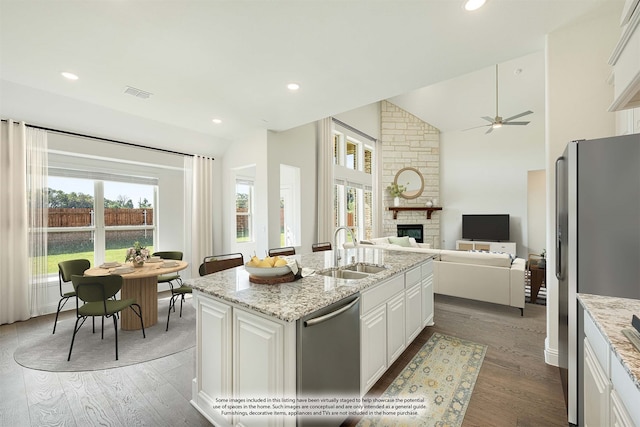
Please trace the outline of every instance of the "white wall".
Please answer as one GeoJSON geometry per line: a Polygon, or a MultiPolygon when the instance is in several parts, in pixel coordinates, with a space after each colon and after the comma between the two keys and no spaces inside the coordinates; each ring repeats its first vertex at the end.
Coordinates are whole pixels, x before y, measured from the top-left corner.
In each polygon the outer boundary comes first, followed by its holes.
{"type": "Polygon", "coordinates": [[[255,253],[262,257],[267,249],[269,220],[268,209],[268,185],[267,150],[267,131],[258,130],[240,137],[229,146],[222,159],[221,180],[222,195],[220,204],[222,224],[214,243],[214,254],[233,253],[242,252],[246,261],[255,253]],[[248,169],[255,169],[254,203],[255,215],[254,214],[255,241],[247,243],[236,243],[235,206],[235,181],[237,176],[245,177],[248,169]]]}
{"type": "Polygon", "coordinates": [[[280,165],[283,164],[300,168],[301,233],[300,245],[296,247],[296,253],[306,253],[311,252],[311,244],[316,242],[317,226],[315,219],[317,208],[316,195],[317,191],[316,176],[316,124],[314,122],[285,131],[268,133],[268,187],[269,195],[268,205],[270,221],[269,225],[268,248],[280,247],[280,165]]]}
{"type": "Polygon", "coordinates": [[[546,210],[546,170],[536,170],[534,171],[528,171],[528,187],[527,232],[529,247],[529,253],[540,254],[546,247],[546,210]]]}
{"type": "MultiPolygon", "coordinates": [[[[613,88],[607,83],[612,70],[607,63],[621,32],[618,24],[621,11],[621,4],[612,2],[604,5],[594,13],[577,23],[548,35],[546,51],[547,134],[545,144],[546,149],[547,189],[547,241],[546,246],[549,258],[548,265],[555,265],[555,188],[555,160],[561,155],[568,141],[579,139],[590,139],[615,135],[615,115],[606,111],[613,100],[613,88]]],[[[547,336],[545,348],[545,358],[548,364],[558,365],[558,329],[557,325],[558,313],[558,285],[553,269],[548,269],[546,278],[547,288],[547,336]]]]}
{"type": "MultiPolygon", "coordinates": [[[[441,206],[442,241],[440,247],[447,249],[455,249],[455,241],[461,238],[461,214],[510,214],[510,240],[517,243],[517,256],[526,257],[529,251],[527,232],[527,171],[544,168],[544,143],[545,117],[542,111],[535,112],[521,119],[531,121],[527,126],[505,126],[485,135],[487,128],[440,133],[441,175],[441,206]]],[[[540,52],[526,57],[526,73],[544,73],[544,54],[540,52]]],[[[498,111],[505,118],[522,111],[498,111]]],[[[487,114],[492,115],[490,105],[487,114]]],[[[544,87],[538,89],[543,92],[544,87]]]]}

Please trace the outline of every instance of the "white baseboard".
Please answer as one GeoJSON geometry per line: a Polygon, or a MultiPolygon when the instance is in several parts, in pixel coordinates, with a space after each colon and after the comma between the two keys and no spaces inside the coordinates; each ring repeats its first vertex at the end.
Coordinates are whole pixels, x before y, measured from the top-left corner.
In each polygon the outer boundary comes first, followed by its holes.
{"type": "Polygon", "coordinates": [[[548,338],[548,336],[545,340],[545,349],[544,353],[545,357],[545,363],[549,364],[550,365],[558,367],[559,365],[559,356],[557,348],[553,348],[549,347],[548,338]]]}

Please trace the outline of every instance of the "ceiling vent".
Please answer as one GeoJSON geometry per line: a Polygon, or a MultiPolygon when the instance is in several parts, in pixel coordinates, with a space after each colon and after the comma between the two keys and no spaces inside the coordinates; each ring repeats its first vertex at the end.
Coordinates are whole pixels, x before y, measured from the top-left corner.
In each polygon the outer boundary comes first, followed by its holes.
{"type": "Polygon", "coordinates": [[[143,99],[148,99],[152,94],[149,92],[129,86],[126,86],[124,92],[126,94],[134,96],[143,99]]]}

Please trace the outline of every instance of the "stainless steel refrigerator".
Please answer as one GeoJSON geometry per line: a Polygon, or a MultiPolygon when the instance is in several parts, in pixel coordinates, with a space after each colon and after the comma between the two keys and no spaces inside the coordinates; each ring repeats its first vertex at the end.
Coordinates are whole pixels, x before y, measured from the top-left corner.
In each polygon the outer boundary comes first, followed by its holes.
{"type": "Polygon", "coordinates": [[[583,330],[581,309],[576,294],[581,293],[640,299],[640,133],[616,137],[570,142],[556,164],[556,260],[555,271],[559,284],[559,342],[558,346],[560,367],[563,377],[569,424],[583,426],[582,388],[583,356],[582,350],[583,330]]]}

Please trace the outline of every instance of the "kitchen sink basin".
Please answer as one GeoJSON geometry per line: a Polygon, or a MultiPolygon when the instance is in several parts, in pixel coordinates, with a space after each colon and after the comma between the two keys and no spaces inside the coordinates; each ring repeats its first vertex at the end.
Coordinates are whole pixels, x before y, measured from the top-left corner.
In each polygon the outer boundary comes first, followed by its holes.
{"type": "Polygon", "coordinates": [[[331,270],[317,271],[316,274],[339,279],[350,280],[356,280],[365,278],[369,276],[369,274],[364,272],[355,271],[344,269],[340,270],[331,270]]]}
{"type": "Polygon", "coordinates": [[[346,270],[371,274],[375,274],[388,269],[383,266],[372,265],[359,263],[345,267],[346,270]]]}

